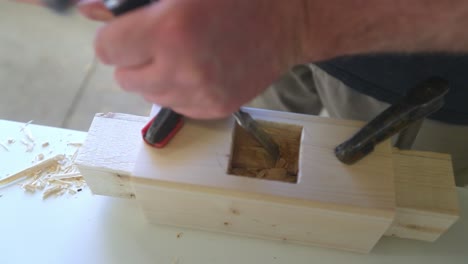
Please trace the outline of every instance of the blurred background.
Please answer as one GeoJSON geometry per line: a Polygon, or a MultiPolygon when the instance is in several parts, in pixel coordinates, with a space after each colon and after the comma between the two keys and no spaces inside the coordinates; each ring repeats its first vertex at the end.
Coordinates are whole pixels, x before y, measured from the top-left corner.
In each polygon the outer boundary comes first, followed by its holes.
{"type": "Polygon", "coordinates": [[[32,120],[36,124],[87,131],[95,113],[102,112],[118,112],[148,116],[152,105],[136,95],[128,93],[120,89],[113,79],[113,69],[103,65],[96,61],[93,49],[93,40],[95,32],[101,23],[90,21],[76,14],[72,14],[65,16],[56,14],[43,8],[6,0],[0,0],[0,119],[24,122],[32,120]]]}

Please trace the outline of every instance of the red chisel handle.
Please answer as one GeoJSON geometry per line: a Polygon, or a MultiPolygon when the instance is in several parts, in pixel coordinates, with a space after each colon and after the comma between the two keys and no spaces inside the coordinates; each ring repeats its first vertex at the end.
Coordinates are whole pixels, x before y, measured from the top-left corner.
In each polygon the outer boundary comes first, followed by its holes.
{"type": "MultiPolygon", "coordinates": [[[[150,145],[157,148],[162,148],[170,141],[183,125],[183,116],[175,112],[168,108],[162,108],[158,113],[142,130],[142,135],[145,142],[150,145]]],[[[104,0],[106,7],[116,16],[118,16],[141,7],[151,4],[155,0],[104,0]]]]}
{"type": "Polygon", "coordinates": [[[180,129],[183,125],[183,116],[179,114],[168,108],[161,108],[157,115],[142,129],[142,135],[145,142],[150,145],[157,148],[161,148],[165,146],[174,136],[180,129]]]}

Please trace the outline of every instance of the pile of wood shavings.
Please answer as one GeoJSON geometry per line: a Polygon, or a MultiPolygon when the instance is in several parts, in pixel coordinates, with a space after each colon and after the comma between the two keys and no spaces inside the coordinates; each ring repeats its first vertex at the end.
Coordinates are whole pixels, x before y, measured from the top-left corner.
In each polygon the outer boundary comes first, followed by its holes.
{"type": "Polygon", "coordinates": [[[232,168],[228,171],[231,174],[250,177],[264,179],[280,181],[289,182],[297,182],[297,169],[293,167],[289,168],[289,164],[287,160],[283,158],[279,158],[273,167],[269,168],[232,168]]]}
{"type": "Polygon", "coordinates": [[[74,155],[67,156],[65,155],[58,155],[51,160],[55,161],[48,166],[35,171],[32,175],[29,175],[29,181],[21,185],[21,186],[25,191],[30,192],[43,191],[43,195],[42,198],[45,199],[53,195],[60,196],[66,193],[75,194],[80,191],[86,186],[86,182],[76,167],[73,162],[78,152],[76,151],[74,155]]]}
{"type": "MultiPolygon", "coordinates": [[[[34,165],[6,178],[0,180],[0,186],[25,178],[27,179],[27,182],[19,185],[26,191],[33,193],[37,191],[42,191],[42,198],[45,199],[53,195],[58,196],[65,194],[65,193],[74,194],[81,191],[86,186],[86,182],[74,164],[74,161],[82,144],[80,143],[67,143],[68,146],[78,147],[73,155],[60,155],[44,160],[44,154],[38,154],[32,162],[39,162],[34,165]]],[[[23,125],[20,130],[25,138],[20,140],[26,147],[26,152],[32,152],[36,144],[35,140],[28,126],[34,121],[31,120],[23,125]]],[[[51,144],[48,142],[44,142],[41,147],[46,149],[51,144]]],[[[7,145],[14,144],[15,139],[7,139],[7,145]]],[[[6,145],[1,144],[4,149],[10,151],[6,145]]]]}

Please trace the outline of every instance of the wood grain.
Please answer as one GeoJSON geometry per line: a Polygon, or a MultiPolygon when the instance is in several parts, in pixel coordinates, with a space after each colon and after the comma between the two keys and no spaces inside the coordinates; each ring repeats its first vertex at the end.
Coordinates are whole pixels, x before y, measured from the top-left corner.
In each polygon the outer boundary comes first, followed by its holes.
{"type": "Polygon", "coordinates": [[[395,206],[391,149],[388,142],[379,146],[373,154],[355,166],[344,165],[335,158],[333,151],[335,144],[347,138],[358,130],[362,123],[341,121],[287,113],[246,109],[257,120],[302,128],[299,145],[298,180],[296,184],[273,180],[234,176],[228,173],[232,145],[237,145],[233,140],[232,132],[235,124],[233,119],[210,121],[187,120],[184,127],[166,148],[156,150],[148,146],[143,146],[138,154],[132,176],[132,183],[138,203],[151,222],[180,225],[214,231],[225,232],[228,226],[231,233],[274,239],[283,239],[296,243],[315,245],[367,253],[377,242],[393,221],[395,206]],[[243,213],[244,217],[233,223],[227,205],[237,204],[236,210],[243,213]],[[270,223],[274,218],[276,222],[269,225],[257,225],[252,222],[270,223]],[[202,212],[196,215],[194,208],[202,212]]]}
{"type": "Polygon", "coordinates": [[[406,151],[394,149],[394,155],[396,194],[397,215],[393,224],[386,234],[401,237],[429,241],[434,241],[449,229],[459,218],[459,212],[458,199],[454,179],[450,155],[445,154],[417,151],[406,151]]]}

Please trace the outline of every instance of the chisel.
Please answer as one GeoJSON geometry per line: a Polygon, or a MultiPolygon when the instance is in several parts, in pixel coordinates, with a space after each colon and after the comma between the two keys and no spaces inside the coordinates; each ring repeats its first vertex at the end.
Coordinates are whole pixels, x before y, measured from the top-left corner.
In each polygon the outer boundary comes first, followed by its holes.
{"type": "Polygon", "coordinates": [[[343,163],[350,165],[355,163],[373,151],[376,145],[381,142],[400,132],[398,147],[403,146],[407,148],[415,138],[422,119],[439,110],[444,104],[444,96],[449,92],[448,82],[442,78],[436,77],[432,77],[413,87],[404,97],[397,102],[389,107],[363,127],[353,136],[335,148],[335,155],[343,163]]]}

